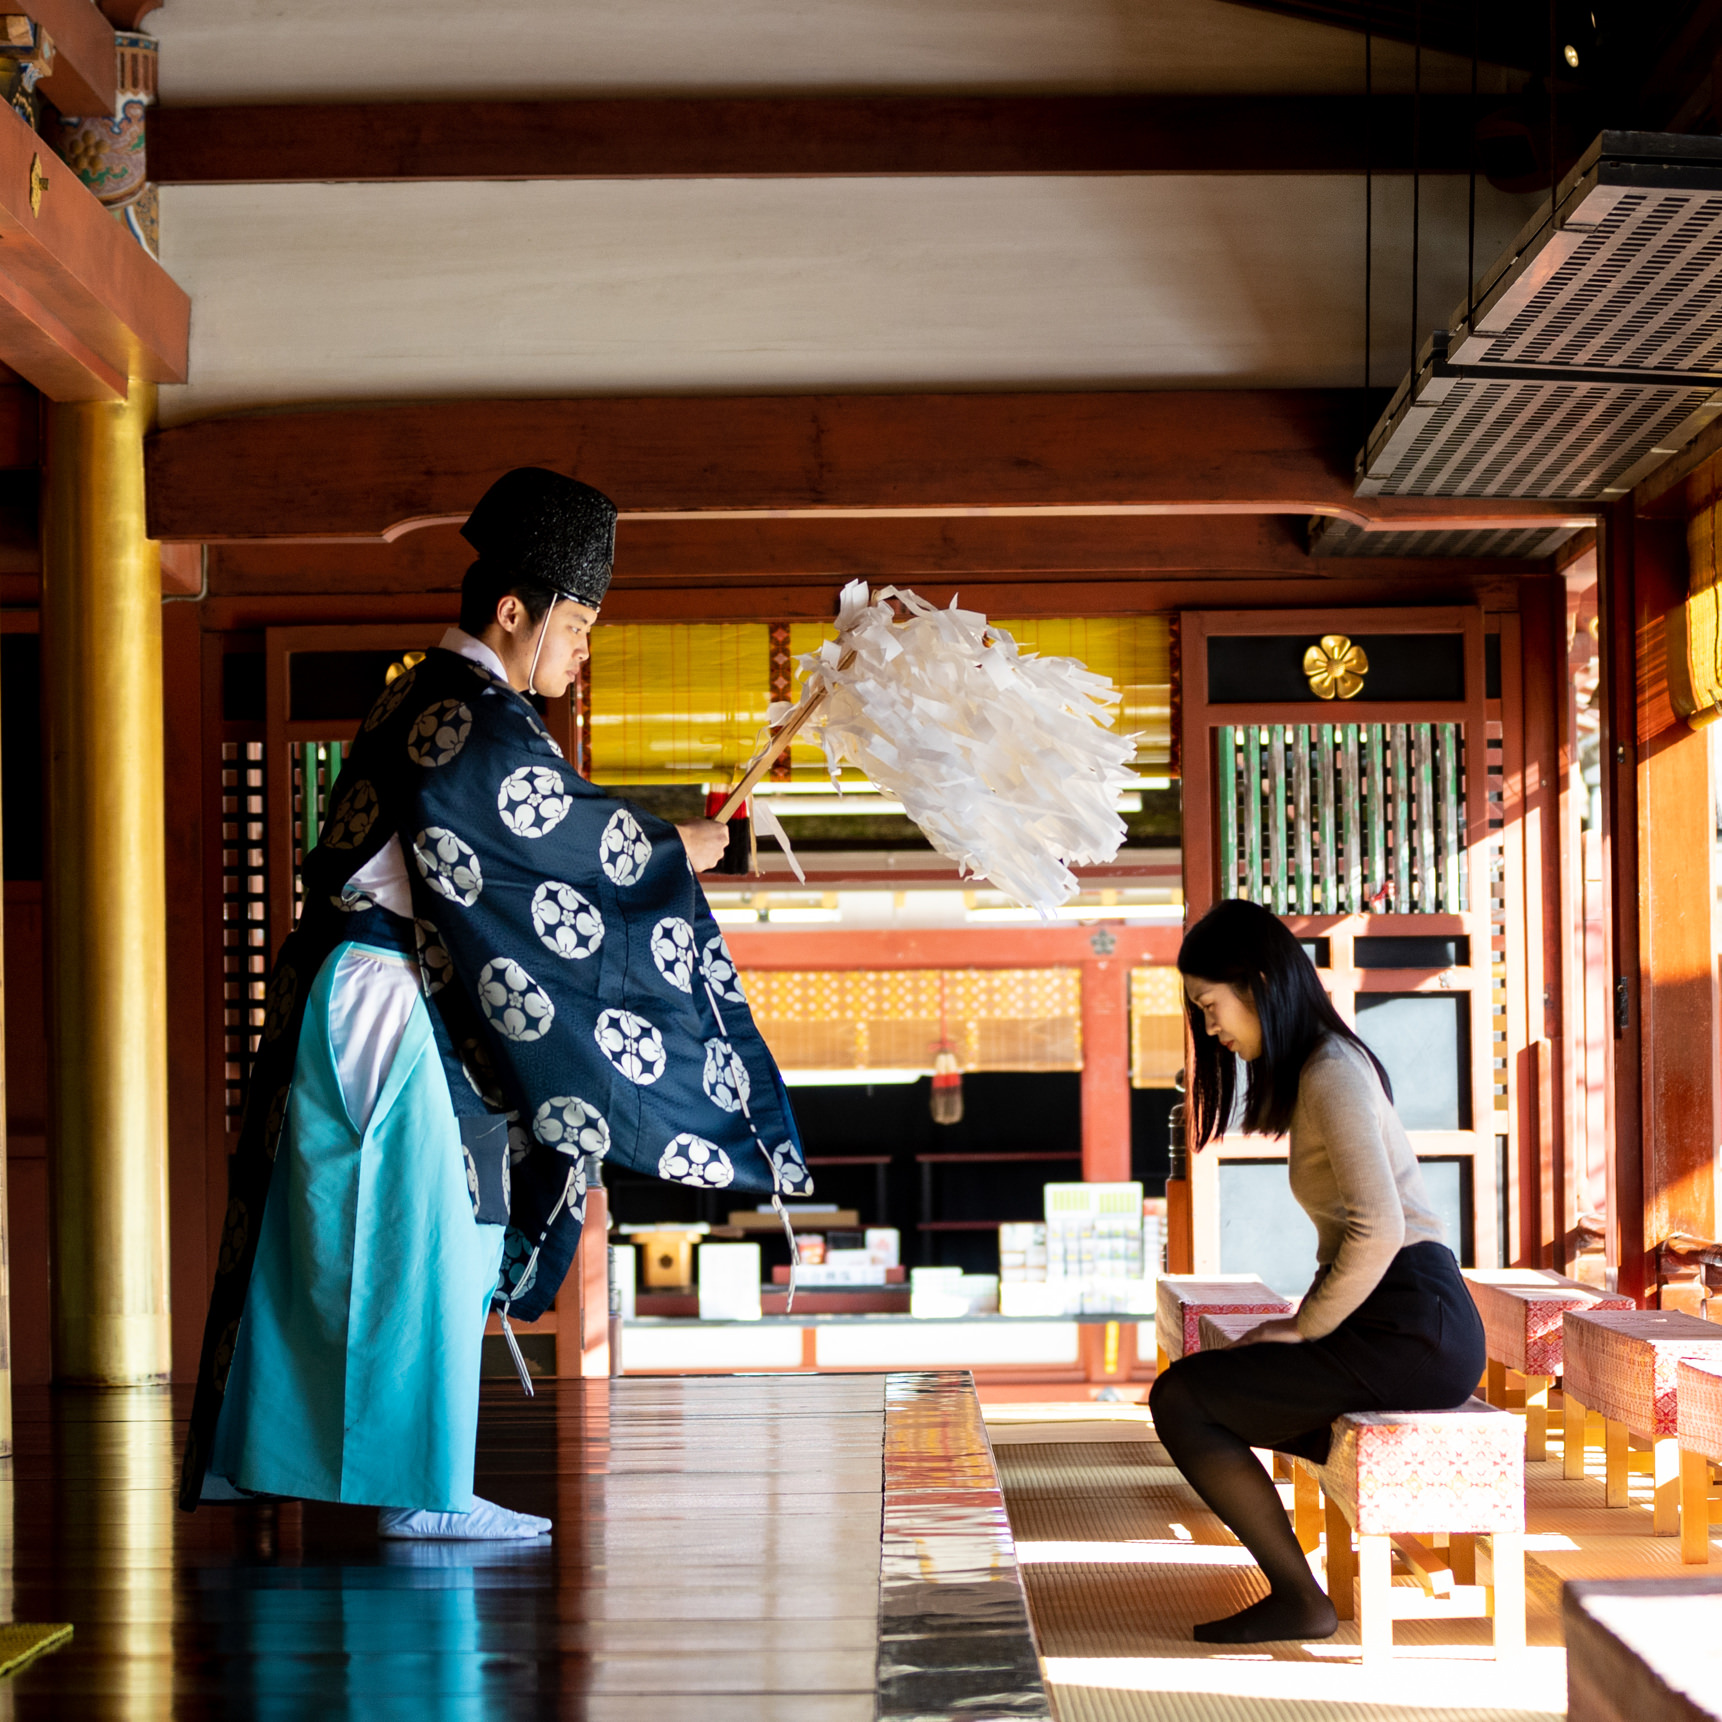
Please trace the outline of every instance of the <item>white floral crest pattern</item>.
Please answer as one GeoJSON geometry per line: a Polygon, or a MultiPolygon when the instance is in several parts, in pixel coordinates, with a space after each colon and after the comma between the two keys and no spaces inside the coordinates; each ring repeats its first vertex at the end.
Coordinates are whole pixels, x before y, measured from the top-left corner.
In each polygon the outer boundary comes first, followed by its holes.
{"type": "Polygon", "coordinates": [[[728,1155],[715,1144],[692,1133],[680,1133],[669,1142],[660,1158],[658,1173],[661,1178],[703,1188],[724,1188],[733,1181],[734,1169],[728,1155]]]}
{"type": "Polygon", "coordinates": [[[572,807],[573,797],[566,793],[561,775],[553,768],[544,766],[526,766],[512,771],[503,779],[498,792],[498,810],[504,824],[517,836],[529,839],[542,838],[560,824],[572,807]]]}
{"type": "Polygon", "coordinates": [[[662,1036],[656,1027],[644,1018],[623,1009],[608,1009],[599,1014],[593,1037],[605,1056],[618,1071],[637,1085],[646,1086],[656,1082],[663,1075],[666,1057],[662,1036]]]}
{"type": "Polygon", "coordinates": [[[453,965],[439,932],[434,923],[426,919],[415,918],[415,939],[424,995],[428,997],[440,992],[454,977],[453,965]]]}
{"type": "Polygon", "coordinates": [[[416,665],[388,684],[373,706],[364,723],[364,731],[373,731],[395,713],[409,696],[413,687],[417,669],[416,665]]]}
{"type": "Polygon", "coordinates": [[[415,860],[428,885],[447,899],[461,906],[470,906],[479,896],[483,888],[482,870],[475,852],[450,830],[433,826],[421,831],[413,841],[415,860]]]}
{"type": "Polygon", "coordinates": [[[321,840],[323,846],[336,850],[355,849],[364,842],[377,818],[380,808],[375,788],[367,779],[357,779],[342,793],[324,825],[321,840]]]}
{"type": "Polygon", "coordinates": [[[666,916],[659,920],[653,928],[650,941],[651,953],[658,969],[668,983],[685,993],[691,993],[695,962],[695,941],[691,925],[682,917],[666,916]]]}
{"type": "Polygon", "coordinates": [[[745,996],[740,987],[737,968],[720,932],[706,942],[700,957],[701,970],[707,983],[718,998],[729,1002],[746,1003],[745,996]]]}
{"type": "Polygon", "coordinates": [[[806,1196],[813,1193],[813,1181],[809,1172],[799,1158],[792,1143],[787,1140],[768,1150],[778,1187],[783,1194],[806,1196]]]}
{"type": "Polygon", "coordinates": [[[471,710],[459,699],[446,699],[430,706],[415,720],[407,739],[407,753],[414,763],[427,767],[440,767],[457,756],[467,741],[472,725],[471,710]]]}
{"type": "Polygon", "coordinates": [[[375,907],[375,900],[367,893],[358,887],[348,884],[337,894],[330,898],[332,906],[343,913],[351,914],[367,911],[375,907]]]}
{"type": "Polygon", "coordinates": [[[533,1121],[533,1132],[538,1140],[564,1154],[589,1156],[601,1160],[608,1154],[611,1144],[610,1132],[606,1121],[596,1107],[575,1096],[555,1096],[538,1108],[533,1121]]]}
{"type": "Polygon", "coordinates": [[[547,1032],[554,1018],[554,1004],[549,996],[520,964],[509,958],[497,957],[488,962],[480,972],[477,988],[480,1003],[485,1015],[499,1033],[509,1040],[524,1042],[537,1041],[547,1032]]]}
{"type": "Polygon", "coordinates": [[[532,923],[538,938],[553,954],[570,959],[581,959],[592,955],[603,941],[605,929],[601,914],[595,905],[573,886],[557,881],[545,881],[536,888],[531,905],[532,923]]]}
{"type": "Polygon", "coordinates": [[[620,887],[632,885],[643,876],[651,855],[651,845],[633,814],[624,808],[616,811],[605,826],[598,846],[600,863],[611,882],[620,887]]]}
{"type": "Polygon", "coordinates": [[[716,1038],[705,1042],[705,1057],[703,1077],[704,1090],[713,1103],[726,1112],[735,1113],[743,1110],[751,1092],[749,1073],[735,1048],[726,1040],[716,1038]]]}

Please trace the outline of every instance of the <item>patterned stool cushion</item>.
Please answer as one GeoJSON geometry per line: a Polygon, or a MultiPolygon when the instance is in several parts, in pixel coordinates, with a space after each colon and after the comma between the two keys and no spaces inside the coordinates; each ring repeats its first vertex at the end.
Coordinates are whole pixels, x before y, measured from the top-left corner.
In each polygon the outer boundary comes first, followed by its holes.
{"type": "Polygon", "coordinates": [[[1677,1368],[1677,1430],[1680,1446],[1716,1462],[1722,1462],[1722,1356],[1701,1361],[1682,1359],[1677,1368]]]}
{"type": "Polygon", "coordinates": [[[1219,1313],[1203,1309],[1198,1318],[1199,1350],[1216,1350],[1227,1349],[1241,1339],[1265,1318],[1259,1313],[1219,1313]]]}
{"type": "Polygon", "coordinates": [[[1521,1421],[1473,1397],[1463,1406],[1446,1412],[1368,1412],[1347,1414],[1335,1420],[1333,1448],[1321,1474],[1323,1490],[1343,1508],[1359,1535],[1447,1532],[1484,1534],[1525,1529],[1524,1435],[1521,1421]]]}
{"type": "Polygon", "coordinates": [[[1722,1328],[1681,1312],[1654,1310],[1567,1312],[1564,1316],[1564,1389],[1581,1404],[1644,1439],[1677,1434],[1677,1370],[1681,1359],[1722,1361],[1722,1328]]]}
{"type": "Polygon", "coordinates": [[[1291,1305],[1254,1276],[1242,1275],[1207,1277],[1161,1275],[1157,1287],[1156,1342],[1172,1361],[1202,1348],[1197,1324],[1202,1312],[1267,1315],[1290,1313],[1291,1305]]]}
{"type": "Polygon", "coordinates": [[[1563,1314],[1570,1309],[1634,1310],[1632,1298],[1608,1294],[1553,1273],[1536,1269],[1468,1270],[1464,1276],[1485,1328],[1488,1357],[1524,1374],[1555,1377],[1563,1373],[1563,1314]]]}

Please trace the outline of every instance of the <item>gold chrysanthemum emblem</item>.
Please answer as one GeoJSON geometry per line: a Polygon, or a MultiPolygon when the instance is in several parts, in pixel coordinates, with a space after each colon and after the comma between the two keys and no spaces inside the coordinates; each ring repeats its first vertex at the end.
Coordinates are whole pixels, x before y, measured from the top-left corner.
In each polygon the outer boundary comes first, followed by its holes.
{"type": "Polygon", "coordinates": [[[1308,648],[1303,658],[1303,669],[1313,693],[1322,700],[1350,700],[1361,692],[1369,666],[1366,653],[1345,635],[1329,634],[1308,648]]]}

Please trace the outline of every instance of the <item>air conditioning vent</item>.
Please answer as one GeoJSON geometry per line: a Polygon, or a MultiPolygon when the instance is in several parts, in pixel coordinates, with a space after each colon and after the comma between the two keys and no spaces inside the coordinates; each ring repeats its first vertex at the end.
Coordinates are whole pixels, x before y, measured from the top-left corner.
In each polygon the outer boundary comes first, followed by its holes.
{"type": "Polygon", "coordinates": [[[1310,525],[1309,552],[1312,557],[1383,558],[1481,558],[1535,562],[1549,557],[1582,527],[1563,521],[1540,527],[1447,528],[1395,531],[1364,531],[1348,520],[1317,516],[1310,525]]]}
{"type": "Polygon", "coordinates": [[[1600,501],[1624,493],[1722,413],[1722,138],[1606,132],[1561,184],[1553,212],[1547,203],[1479,284],[1474,303],[1456,308],[1449,331],[1436,331],[1368,440],[1357,467],[1359,495],[1490,496],[1600,501]]]}

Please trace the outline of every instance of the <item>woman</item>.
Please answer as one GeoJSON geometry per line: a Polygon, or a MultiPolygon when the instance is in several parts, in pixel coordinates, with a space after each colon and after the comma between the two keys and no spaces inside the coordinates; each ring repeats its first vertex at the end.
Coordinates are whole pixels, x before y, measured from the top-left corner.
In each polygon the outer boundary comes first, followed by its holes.
{"type": "Polygon", "coordinates": [[[1321,1463],[1327,1457],[1332,1419],[1351,1411],[1443,1409],[1463,1403],[1486,1363],[1483,1329],[1427,1196],[1382,1065],[1333,1009],[1298,941],[1277,917],[1249,901],[1226,900],[1211,908],[1187,934],[1178,958],[1195,1045],[1190,1121],[1197,1148],[1221,1135],[1234,1118],[1236,1058],[1248,1067],[1240,1123],[1244,1132],[1289,1136],[1290,1189],[1317,1229],[1318,1270],[1295,1315],[1265,1319],[1231,1349],[1196,1353],[1172,1364],[1155,1382],[1149,1400],[1157,1436],[1195,1491],[1255,1557],[1271,1587],[1269,1596],[1230,1617],[1195,1626],[1197,1641],[1233,1644],[1326,1637],[1336,1631],[1336,1613],[1312,1574],[1271,1480],[1250,1449],[1271,1448],[1321,1463]]]}

